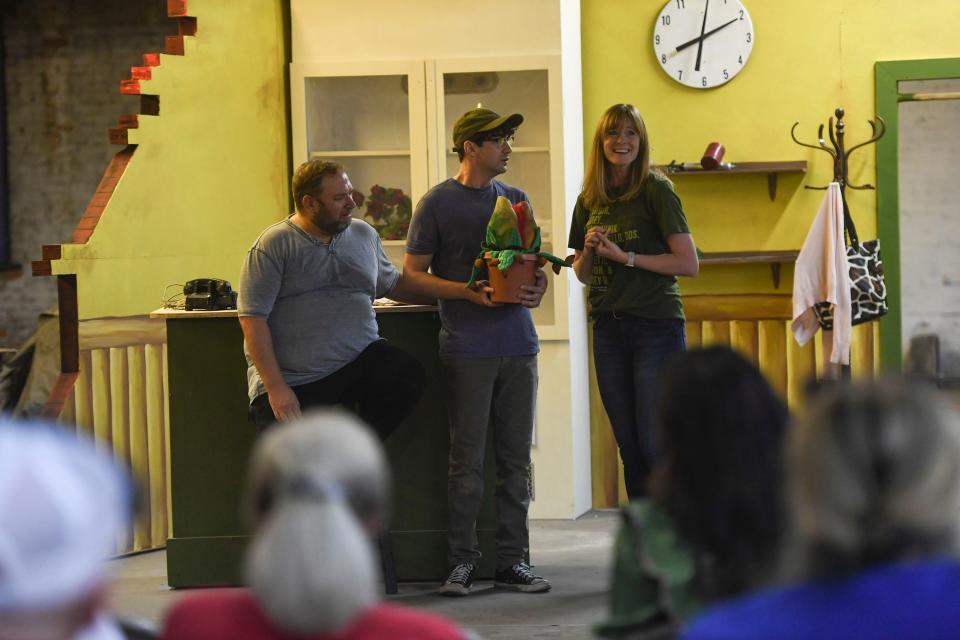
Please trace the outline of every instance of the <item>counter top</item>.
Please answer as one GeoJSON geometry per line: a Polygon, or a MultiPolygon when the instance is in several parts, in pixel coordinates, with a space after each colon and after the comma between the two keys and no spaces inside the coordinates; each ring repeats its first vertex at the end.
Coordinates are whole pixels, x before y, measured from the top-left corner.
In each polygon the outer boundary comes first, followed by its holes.
{"type": "MultiPolygon", "coordinates": [[[[226,318],[237,317],[237,309],[208,311],[204,310],[190,310],[167,308],[161,308],[150,312],[150,318],[169,319],[200,318],[226,318]]],[[[376,313],[397,313],[428,312],[437,311],[438,307],[434,305],[417,305],[393,302],[382,298],[383,302],[379,300],[373,305],[376,313]]]]}

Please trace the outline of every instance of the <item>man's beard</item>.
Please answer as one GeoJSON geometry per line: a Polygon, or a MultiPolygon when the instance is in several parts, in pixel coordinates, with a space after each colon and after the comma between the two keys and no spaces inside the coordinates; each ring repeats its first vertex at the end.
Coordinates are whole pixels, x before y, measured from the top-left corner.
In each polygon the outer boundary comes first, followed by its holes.
{"type": "Polygon", "coordinates": [[[326,231],[332,235],[336,235],[344,231],[351,223],[353,219],[352,216],[347,218],[343,221],[338,221],[334,223],[331,223],[331,230],[326,231]]]}
{"type": "Polygon", "coordinates": [[[329,213],[325,208],[319,213],[313,221],[314,225],[326,234],[333,236],[343,232],[351,223],[353,219],[352,215],[344,220],[337,218],[333,220],[317,219],[316,218],[322,218],[329,213]]]}

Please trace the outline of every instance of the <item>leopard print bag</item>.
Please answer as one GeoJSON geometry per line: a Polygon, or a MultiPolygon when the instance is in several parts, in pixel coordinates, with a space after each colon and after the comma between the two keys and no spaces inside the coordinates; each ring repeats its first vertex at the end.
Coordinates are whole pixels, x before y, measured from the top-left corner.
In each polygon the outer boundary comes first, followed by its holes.
{"type": "MultiPolygon", "coordinates": [[[[846,252],[851,284],[851,308],[852,326],[878,319],[888,312],[888,308],[879,243],[879,240],[872,240],[846,247],[846,252]]],[[[824,330],[833,330],[833,305],[824,301],[814,305],[813,310],[820,326],[824,330]]]]}
{"type": "MultiPolygon", "coordinates": [[[[851,310],[852,326],[878,319],[888,312],[888,308],[879,239],[860,242],[844,196],[841,190],[843,203],[845,232],[851,242],[845,247],[851,285],[851,310]]],[[[833,330],[833,305],[827,302],[821,302],[814,305],[813,311],[822,330],[833,330]]]]}

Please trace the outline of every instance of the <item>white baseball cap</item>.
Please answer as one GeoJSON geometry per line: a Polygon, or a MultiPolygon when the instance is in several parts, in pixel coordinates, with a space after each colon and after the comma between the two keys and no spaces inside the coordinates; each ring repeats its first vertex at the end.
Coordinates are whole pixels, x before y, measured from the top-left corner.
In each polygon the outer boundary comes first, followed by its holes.
{"type": "Polygon", "coordinates": [[[0,416],[0,613],[36,611],[68,603],[81,596],[101,582],[105,571],[104,559],[115,552],[117,539],[131,518],[133,490],[128,478],[108,455],[97,451],[86,438],[58,427],[37,422],[25,423],[0,416]]]}

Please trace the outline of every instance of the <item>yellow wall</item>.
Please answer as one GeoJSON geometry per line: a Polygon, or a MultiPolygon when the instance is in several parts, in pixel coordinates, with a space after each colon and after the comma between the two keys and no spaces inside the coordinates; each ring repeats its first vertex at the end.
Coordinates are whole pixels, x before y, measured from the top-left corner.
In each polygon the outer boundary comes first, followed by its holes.
{"type": "Polygon", "coordinates": [[[334,61],[422,59],[558,53],[562,3],[556,0],[487,0],[483,2],[466,2],[462,0],[406,0],[402,2],[386,2],[382,0],[353,0],[349,2],[330,2],[326,0],[291,0],[292,57],[296,61],[334,61]]]}
{"type": "MultiPolygon", "coordinates": [[[[790,126],[799,120],[798,138],[815,143],[817,127],[840,105],[847,111],[847,145],[866,139],[871,131],[865,120],[874,118],[874,62],[881,60],[948,57],[960,55],[960,45],[951,27],[960,24],[960,4],[954,0],[907,3],[897,0],[809,0],[802,2],[744,0],[756,30],[755,46],[746,68],[731,83],[713,90],[694,90],[676,83],[663,73],[652,54],[653,23],[664,4],[659,1],[589,0],[582,3],[582,27],[585,142],[588,146],[599,116],[614,102],[632,102],[638,106],[649,128],[653,162],[698,161],[709,141],[719,140],[728,148],[724,161],[808,160],[807,175],[781,178],[776,202],[769,202],[764,175],[679,178],[674,181],[684,202],[697,244],[705,251],[800,249],[823,192],[804,190],[802,184],[823,185],[833,177],[828,154],[796,146],[789,137],[790,126]]],[[[703,269],[698,280],[680,280],[684,293],[728,291],[773,292],[768,269],[760,266],[735,267],[716,266],[703,269]]],[[[848,199],[861,238],[876,237],[876,197],[872,191],[850,191],[848,199]]],[[[875,183],[875,145],[853,153],[849,175],[853,183],[875,183]]],[[[793,271],[784,269],[781,291],[789,290],[793,271]]]]}
{"type": "MultiPolygon", "coordinates": [[[[197,35],[185,38],[185,56],[161,55],[161,65],[152,69],[152,80],[141,81],[142,92],[160,95],[160,116],[139,116],[140,127],[129,131],[129,142],[139,145],[88,243],[81,245],[64,245],[61,259],[52,264],[55,274],[77,273],[80,318],[142,314],[159,307],[165,286],[207,276],[225,278],[236,284],[243,255],[262,229],[287,213],[289,171],[282,0],[189,0],[188,14],[197,18],[197,35]]],[[[171,34],[176,32],[176,22],[171,19],[171,34]]]]}
{"type": "MultiPolygon", "coordinates": [[[[953,0],[907,3],[896,0],[810,0],[803,2],[744,0],[756,30],[755,48],[745,69],[731,83],[713,90],[694,90],[674,82],[663,73],[652,52],[653,24],[663,6],[664,1],[586,0],[582,3],[582,39],[585,148],[589,148],[598,117],[614,102],[633,102],[644,116],[651,139],[652,161],[665,164],[672,160],[697,162],[710,141],[719,140],[728,148],[724,160],[732,162],[808,160],[807,175],[781,175],[776,201],[769,201],[765,175],[679,177],[675,179],[698,245],[703,251],[787,250],[800,249],[823,193],[803,189],[803,184],[824,185],[832,178],[832,163],[827,154],[795,145],[788,134],[793,123],[799,121],[798,138],[815,144],[818,124],[825,123],[838,105],[846,109],[848,147],[870,136],[867,120],[875,117],[874,62],[884,60],[958,57],[960,47],[951,27],[960,23],[960,2],[953,0]]],[[[681,278],[682,293],[790,293],[793,267],[784,264],[779,291],[774,289],[767,265],[704,266],[697,279],[681,278]]],[[[615,445],[593,381],[591,395],[595,507],[616,505],[619,497],[614,489],[615,445]]],[[[848,191],[848,201],[862,239],[876,236],[876,197],[873,191],[848,191]]],[[[876,183],[876,146],[869,146],[853,153],[848,175],[854,184],[876,183]]],[[[870,370],[873,355],[866,349],[854,349],[855,370],[870,370]]],[[[788,365],[800,353],[791,339],[788,365]]]]}

